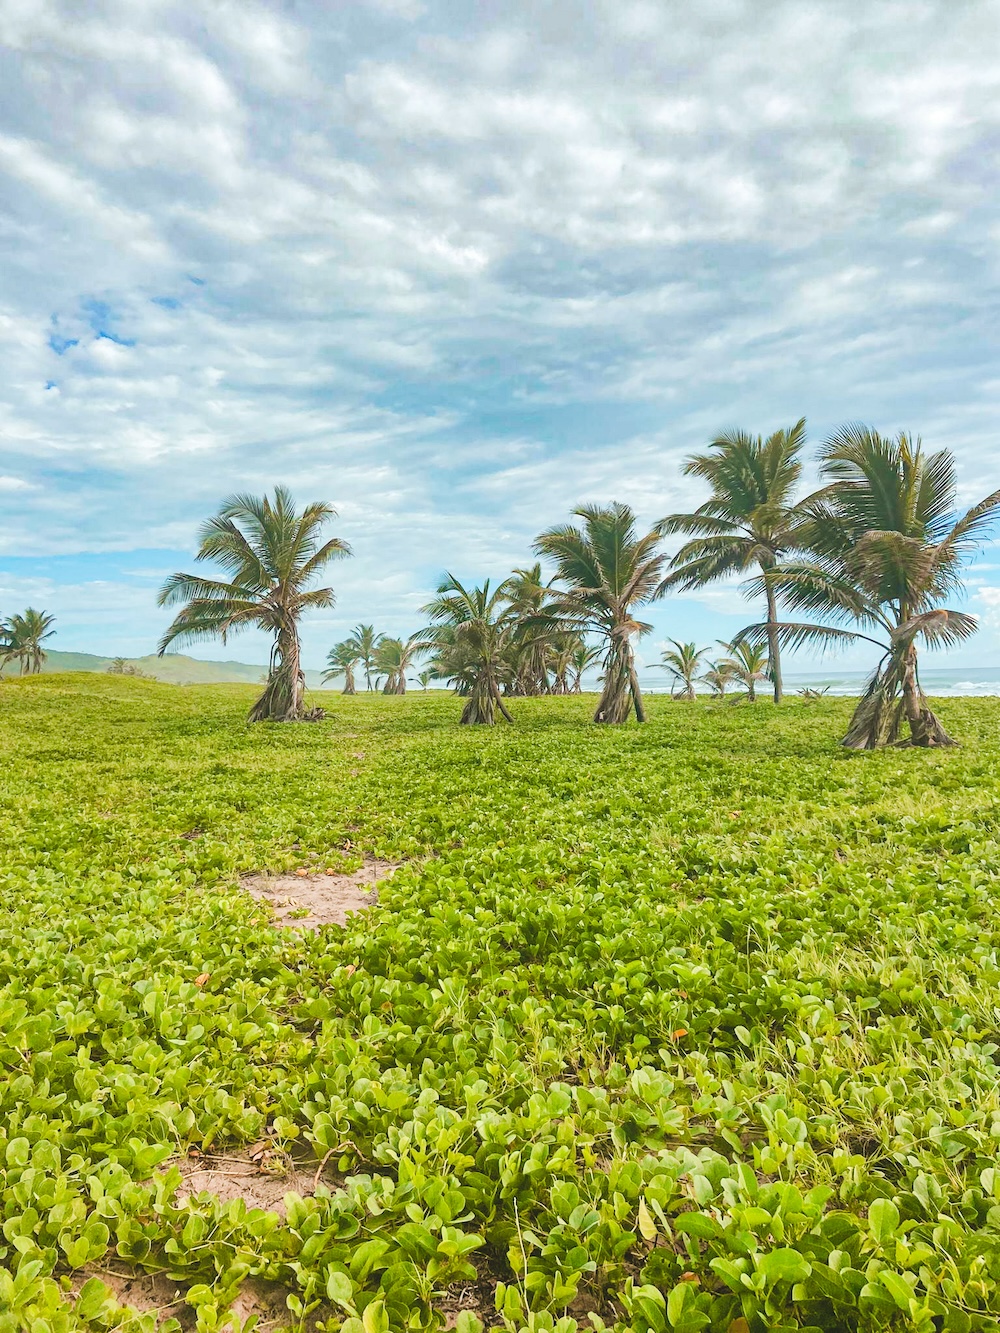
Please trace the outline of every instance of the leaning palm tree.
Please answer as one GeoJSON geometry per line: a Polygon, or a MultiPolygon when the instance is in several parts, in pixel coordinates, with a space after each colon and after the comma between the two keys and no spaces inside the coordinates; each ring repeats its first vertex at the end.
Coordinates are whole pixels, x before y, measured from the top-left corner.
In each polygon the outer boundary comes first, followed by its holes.
{"type": "Polygon", "coordinates": [[[661,524],[641,536],[636,535],[635,516],[630,506],[617,502],[608,507],[582,506],[573,511],[583,522],[581,528],[570,525],[553,528],[540,535],[534,544],[535,552],[554,561],[560,586],[553,591],[548,615],[550,622],[581,634],[593,631],[602,637],[605,649],[603,690],[594,716],[597,723],[624,724],[634,707],[638,722],[646,719],[634,661],[632,638],[646,633],[653,627],[635,618],[632,609],[656,598],[667,555],[660,550],[661,524]]]}
{"type": "MultiPolygon", "coordinates": [[[[834,623],[787,623],[776,626],[784,646],[869,642],[880,649],[880,659],[855,710],[843,745],[856,749],[871,749],[898,741],[905,721],[913,746],[935,746],[955,744],[928,705],[920,685],[917,666],[918,641],[934,647],[951,646],[969,637],[978,627],[974,617],[941,604],[962,587],[961,566],[1000,515],[1000,490],[995,491],[958,518],[955,507],[957,489],[953,456],[947,449],[926,456],[919,441],[904,433],[889,439],[861,425],[847,426],[829,440],[822,451],[821,471],[828,485],[808,500],[805,538],[812,556],[782,568],[774,585],[791,608],[834,623]]],[[[762,625],[748,627],[737,638],[751,644],[761,642],[762,625]]]]}
{"type": "Polygon", "coordinates": [[[415,658],[423,651],[421,636],[414,636],[405,641],[400,639],[383,636],[376,649],[373,666],[376,674],[386,678],[382,693],[393,694],[406,694],[406,673],[411,667],[415,658]]]}
{"type": "Polygon", "coordinates": [[[799,511],[792,498],[801,474],[800,454],[805,438],[805,420],[775,432],[766,439],[740,431],[725,432],[712,442],[707,453],[688,458],[683,473],[709,481],[713,494],[691,514],[671,514],[664,522],[664,532],[692,534],[674,557],[664,587],[690,590],[755,567],[761,571],[760,587],[767,602],[769,665],[775,702],[780,702],[783,693],[777,620],[777,603],[772,575],[785,553],[798,544],[799,511]]]}
{"type": "Polygon", "coordinates": [[[356,695],[356,686],[354,671],[361,659],[355,640],[349,639],[336,644],[329,652],[327,658],[327,668],[322,678],[323,684],[343,676],[345,681],[342,693],[346,695],[356,695]]]}
{"type": "Polygon", "coordinates": [[[13,659],[18,662],[20,674],[38,674],[47,656],[42,644],[55,633],[53,626],[55,619],[53,614],[39,611],[28,607],[23,613],[13,615],[3,624],[0,642],[0,667],[13,659]]]}
{"type": "Polygon", "coordinates": [[[219,580],[196,574],[176,573],[168,579],[159,593],[158,605],[184,604],[158,644],[159,656],[176,642],[217,636],[225,643],[229,635],[251,626],[274,636],[266,688],[249,713],[249,720],[289,721],[301,717],[304,682],[300,651],[299,622],[306,609],[332,607],[335,599],[331,587],[309,588],[311,584],[332,560],[351,554],[348,544],[338,537],[321,540],[322,529],[337,513],[326,502],[313,502],[298,512],[288,488],[277,486],[273,498],[236,494],[201,528],[196,559],[217,561],[230,577],[219,580]]]}
{"type": "Polygon", "coordinates": [[[433,623],[418,637],[422,647],[435,653],[434,669],[437,675],[451,681],[467,700],[460,719],[461,724],[495,724],[497,711],[508,722],[514,721],[501,698],[500,682],[516,619],[510,607],[508,582],[501,582],[491,593],[488,579],[482,587],[467,588],[449,573],[438,587],[436,597],[423,608],[433,623]]]}
{"type": "Polygon", "coordinates": [[[721,645],[730,655],[717,666],[727,673],[729,682],[735,681],[744,686],[748,703],[756,702],[756,686],[770,677],[768,653],[758,644],[739,642],[727,643],[720,641],[721,645]]]}
{"type": "Polygon", "coordinates": [[[375,654],[384,635],[376,633],[373,625],[359,624],[354,630],[352,638],[359,655],[359,660],[364,670],[367,691],[371,691],[373,687],[373,676],[375,672],[375,654]]]}
{"type": "Polygon", "coordinates": [[[659,665],[671,675],[671,697],[693,702],[696,697],[695,685],[702,660],[708,650],[704,649],[699,650],[694,643],[681,643],[670,639],[673,648],[663,651],[659,665]]]}

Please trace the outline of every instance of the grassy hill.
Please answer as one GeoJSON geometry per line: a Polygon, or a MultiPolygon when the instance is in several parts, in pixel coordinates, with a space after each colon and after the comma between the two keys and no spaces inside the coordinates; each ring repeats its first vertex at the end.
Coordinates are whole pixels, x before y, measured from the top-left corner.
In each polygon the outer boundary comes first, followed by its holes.
{"type": "MultiPolygon", "coordinates": [[[[231,661],[203,661],[181,654],[167,654],[161,658],[151,655],[125,660],[145,675],[164,682],[178,684],[259,683],[266,674],[267,666],[231,661]]],[[[48,651],[42,672],[106,672],[112,658],[84,653],[62,652],[48,651]]],[[[322,672],[306,671],[307,687],[320,688],[322,672]]],[[[17,672],[16,665],[10,664],[2,674],[8,678],[17,672]]]]}

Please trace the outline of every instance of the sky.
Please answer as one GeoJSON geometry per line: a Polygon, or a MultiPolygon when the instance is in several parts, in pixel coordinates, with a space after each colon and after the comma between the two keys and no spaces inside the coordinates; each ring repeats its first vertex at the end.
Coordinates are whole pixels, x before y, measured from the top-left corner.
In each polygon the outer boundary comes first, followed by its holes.
{"type": "MultiPolygon", "coordinates": [[[[57,614],[55,648],[132,656],[151,651],[170,618],[154,601],[167,574],[191,567],[200,523],[231,493],[289,485],[298,500],[330,500],[355,555],[332,569],[338,604],[304,625],[304,658],[311,667],[360,620],[407,635],[444,570],[476,582],[530,562],[532,538],[581,503],[627,500],[645,523],[699,503],[705,492],[680,472],[684,458],[733,425],[763,434],[806,416],[812,450],[845,420],[921,434],[927,447],[955,451],[963,505],[1000,485],[999,259],[1000,5],[997,0],[698,0],[541,0],[475,5],[435,0],[182,0],[0,0],[0,616],[33,604],[57,614]]],[[[666,637],[710,643],[758,617],[734,583],[656,604],[643,654],[652,661],[666,637]]],[[[1000,546],[990,546],[969,570],[967,607],[982,618],[982,632],[948,661],[978,667],[1000,662],[1000,546]]],[[[266,661],[266,643],[253,636],[191,650],[201,657],[266,661]]],[[[837,665],[871,665],[864,649],[852,649],[837,665]]]]}

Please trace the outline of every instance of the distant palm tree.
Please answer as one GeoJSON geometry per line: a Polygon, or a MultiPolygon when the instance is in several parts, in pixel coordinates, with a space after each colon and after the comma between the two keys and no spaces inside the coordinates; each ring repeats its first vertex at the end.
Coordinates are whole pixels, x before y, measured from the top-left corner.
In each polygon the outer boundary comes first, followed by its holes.
{"type": "Polygon", "coordinates": [[[346,695],[355,695],[356,689],[354,670],[361,659],[355,640],[349,639],[336,644],[329,652],[327,658],[327,668],[322,679],[324,684],[343,675],[345,683],[342,693],[346,695]]]}
{"type": "Polygon", "coordinates": [[[737,681],[746,688],[748,702],[752,703],[756,702],[756,685],[769,679],[768,657],[765,650],[759,645],[735,641],[731,644],[721,643],[730,654],[719,666],[727,671],[729,681],[737,681]]]}
{"type": "Polygon", "coordinates": [[[305,680],[301,665],[299,622],[306,609],[332,607],[335,600],[333,589],[308,587],[332,560],[351,554],[349,545],[339,537],[321,541],[322,529],[337,513],[328,503],[314,502],[298,512],[288,488],[277,486],[273,498],[238,495],[231,498],[202,526],[196,560],[216,560],[231,576],[227,581],[179,572],[170,577],[159,592],[158,605],[184,604],[157,646],[161,657],[174,642],[217,636],[225,643],[228,636],[251,625],[274,635],[266,688],[249,713],[249,720],[294,720],[301,716],[305,680]]]}
{"type": "Polygon", "coordinates": [[[781,701],[783,690],[778,636],[774,628],[778,617],[774,584],[770,577],[787,551],[796,546],[800,515],[792,497],[801,475],[800,453],[805,439],[805,419],[799,421],[792,427],[776,431],[765,440],[742,431],[725,432],[711,443],[709,453],[689,457],[683,473],[707,480],[713,489],[710,498],[689,514],[673,514],[664,520],[664,532],[694,534],[674,557],[663,587],[690,590],[758,566],[763,577],[759,585],[767,601],[769,668],[776,703],[781,701]]]}
{"type": "Polygon", "coordinates": [[[373,687],[373,675],[375,671],[375,657],[378,647],[385,635],[375,633],[373,625],[359,624],[354,630],[352,638],[358,653],[358,658],[364,669],[367,690],[371,691],[373,687]]]}
{"type": "Polygon", "coordinates": [[[728,687],[733,682],[734,676],[731,666],[725,661],[710,663],[701,677],[702,681],[708,685],[713,695],[720,699],[724,698],[728,687]]]}
{"type": "MultiPolygon", "coordinates": [[[[781,569],[773,584],[792,609],[825,618],[833,624],[783,623],[776,626],[784,646],[857,642],[873,643],[881,654],[842,743],[852,749],[870,749],[897,742],[905,721],[913,746],[937,746],[955,744],[928,705],[918,680],[917,642],[948,647],[969,637],[978,627],[974,617],[940,604],[962,587],[961,566],[1000,515],[1000,490],[994,491],[960,517],[955,512],[957,489],[954,456],[946,449],[927,456],[919,442],[903,432],[890,439],[861,425],[851,425],[836,433],[822,448],[821,473],[828,484],[807,501],[804,539],[811,556],[781,569]]],[[[736,639],[759,644],[765,626],[754,625],[741,632],[736,639]]]]}
{"type": "Polygon", "coordinates": [[[406,673],[411,667],[414,660],[423,650],[421,636],[414,636],[405,641],[399,639],[383,636],[378,643],[374,658],[374,668],[377,675],[386,677],[383,693],[392,694],[406,694],[406,673]]]}
{"type": "Polygon", "coordinates": [[[22,613],[13,615],[0,626],[0,667],[13,660],[18,661],[20,674],[38,674],[47,656],[42,644],[55,633],[53,626],[55,618],[52,614],[28,608],[22,613]]]}
{"type": "Polygon", "coordinates": [[[424,669],[418,673],[417,678],[422,690],[426,692],[429,687],[430,683],[435,677],[435,672],[430,669],[424,669]]]}
{"type": "Polygon", "coordinates": [[[551,636],[540,629],[538,621],[549,595],[549,585],[543,582],[541,563],[525,568],[516,568],[506,582],[508,589],[507,597],[516,622],[511,637],[511,647],[513,676],[510,693],[525,695],[541,695],[550,690],[549,673],[552,656],[560,651],[551,636]]]}
{"type": "Polygon", "coordinates": [[[570,660],[570,664],[573,674],[570,686],[570,693],[582,693],[582,677],[585,671],[600,659],[601,651],[600,646],[590,645],[580,638],[573,650],[570,660]]]}
{"type": "Polygon", "coordinates": [[[702,660],[708,650],[704,649],[698,650],[693,642],[685,643],[669,640],[673,647],[662,653],[660,665],[672,676],[671,696],[687,701],[694,701],[696,697],[695,685],[702,660]]]}
{"type": "Polygon", "coordinates": [[[449,573],[438,587],[436,597],[422,609],[433,621],[420,637],[421,646],[435,652],[434,673],[451,681],[467,700],[460,719],[461,724],[495,724],[497,711],[508,723],[513,721],[500,694],[500,679],[516,620],[509,603],[509,586],[504,580],[491,593],[489,580],[481,587],[467,588],[449,573]]]}
{"type": "Polygon", "coordinates": [[[594,717],[595,722],[616,724],[625,723],[634,707],[638,722],[645,721],[645,712],[635,667],[631,640],[648,632],[653,627],[635,618],[632,609],[655,598],[667,555],[659,550],[662,529],[659,524],[641,537],[636,534],[636,518],[629,505],[614,503],[608,507],[582,506],[572,512],[583,521],[581,528],[570,525],[556,527],[541,534],[534,543],[536,553],[555,562],[559,587],[553,590],[548,615],[553,624],[581,634],[594,631],[604,640],[604,686],[594,717]]]}

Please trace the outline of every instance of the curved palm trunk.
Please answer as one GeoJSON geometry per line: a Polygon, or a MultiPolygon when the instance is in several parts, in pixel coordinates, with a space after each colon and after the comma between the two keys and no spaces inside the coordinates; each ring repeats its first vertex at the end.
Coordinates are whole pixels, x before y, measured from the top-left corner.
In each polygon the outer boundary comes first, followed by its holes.
{"type": "Polygon", "coordinates": [[[345,671],[345,685],[342,693],[346,695],[356,695],[356,686],[353,672],[350,668],[345,671]]]}
{"type": "Polygon", "coordinates": [[[767,606],[767,619],[768,655],[769,669],[773,686],[773,697],[776,704],[782,702],[783,692],[783,687],[777,624],[777,610],[776,599],[772,588],[768,582],[766,586],[767,606]]]}
{"type": "Polygon", "coordinates": [[[612,631],[610,647],[604,663],[604,685],[594,717],[594,722],[615,725],[620,725],[627,721],[634,706],[638,722],[644,722],[646,718],[641,692],[635,670],[633,653],[627,633],[622,629],[612,631]]]}
{"type": "Polygon", "coordinates": [[[300,662],[300,645],[294,629],[280,631],[272,655],[272,667],[263,693],[250,710],[247,721],[295,721],[302,715],[302,700],[305,682],[300,662]]]}

